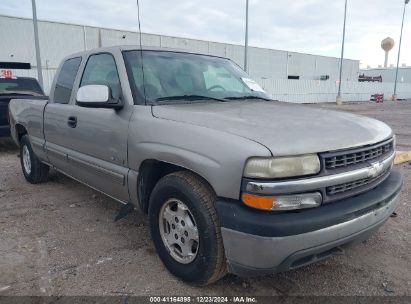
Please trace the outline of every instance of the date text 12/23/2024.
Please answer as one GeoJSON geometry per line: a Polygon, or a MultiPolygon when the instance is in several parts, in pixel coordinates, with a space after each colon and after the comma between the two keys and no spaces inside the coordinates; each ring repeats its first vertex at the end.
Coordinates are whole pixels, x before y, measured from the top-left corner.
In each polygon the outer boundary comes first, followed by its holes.
{"type": "Polygon", "coordinates": [[[187,296],[159,296],[157,297],[150,297],[149,300],[150,303],[258,303],[257,299],[254,297],[235,296],[231,297],[219,296],[197,296],[193,297],[187,296]]]}

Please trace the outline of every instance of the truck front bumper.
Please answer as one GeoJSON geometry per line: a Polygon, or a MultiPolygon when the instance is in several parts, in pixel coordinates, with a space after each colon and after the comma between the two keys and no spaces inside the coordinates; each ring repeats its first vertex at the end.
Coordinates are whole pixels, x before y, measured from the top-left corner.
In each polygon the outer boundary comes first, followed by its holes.
{"type": "Polygon", "coordinates": [[[230,272],[242,276],[258,275],[279,272],[300,267],[322,259],[340,251],[339,247],[353,241],[365,239],[382,226],[396,208],[402,184],[402,175],[397,171],[393,170],[386,180],[375,188],[363,194],[319,207],[295,212],[276,213],[254,210],[237,201],[219,200],[217,206],[226,256],[230,272]]]}

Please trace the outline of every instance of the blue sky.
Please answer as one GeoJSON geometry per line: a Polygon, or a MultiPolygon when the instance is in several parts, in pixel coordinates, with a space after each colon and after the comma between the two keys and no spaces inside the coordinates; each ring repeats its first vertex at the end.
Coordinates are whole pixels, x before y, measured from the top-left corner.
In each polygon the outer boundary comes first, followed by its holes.
{"type": "MultiPolygon", "coordinates": [[[[339,57],[341,42],[344,0],[277,0],[273,1],[263,0],[250,0],[250,45],[339,57]]],[[[245,0],[173,0],[140,0],[142,31],[151,33],[186,37],[223,42],[242,44],[244,39],[245,0]]],[[[348,0],[346,57],[360,60],[363,67],[370,65],[375,67],[383,63],[384,54],[380,47],[381,40],[388,36],[394,38],[396,45],[389,58],[389,63],[395,65],[404,0],[348,0]]],[[[59,0],[37,0],[38,19],[98,26],[128,30],[137,30],[137,12],[135,0],[73,0],[69,1],[59,0]]],[[[31,17],[31,0],[0,0],[0,14],[25,17],[31,17]]],[[[411,4],[409,4],[404,31],[401,62],[411,65],[411,4]]]]}

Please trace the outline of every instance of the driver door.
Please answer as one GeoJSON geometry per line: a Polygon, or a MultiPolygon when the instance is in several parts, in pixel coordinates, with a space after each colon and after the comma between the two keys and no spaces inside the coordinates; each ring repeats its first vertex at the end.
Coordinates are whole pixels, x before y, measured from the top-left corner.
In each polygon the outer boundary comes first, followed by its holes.
{"type": "MultiPolygon", "coordinates": [[[[128,124],[134,107],[125,103],[124,107],[120,109],[106,108],[89,108],[74,104],[70,115],[77,123],[72,127],[70,135],[73,139],[71,148],[72,153],[69,157],[70,165],[74,166],[76,178],[94,188],[118,200],[129,201],[127,182],[128,169],[127,152],[128,124]]],[[[122,98],[122,91],[115,58],[110,52],[89,55],[78,87],[94,84],[107,85],[110,89],[113,98],[122,98]]]]}

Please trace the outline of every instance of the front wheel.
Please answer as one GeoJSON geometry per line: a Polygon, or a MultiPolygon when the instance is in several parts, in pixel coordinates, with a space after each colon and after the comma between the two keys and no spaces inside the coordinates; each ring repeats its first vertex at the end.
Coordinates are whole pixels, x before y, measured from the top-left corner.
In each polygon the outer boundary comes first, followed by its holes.
{"type": "Polygon", "coordinates": [[[34,153],[31,146],[28,135],[24,135],[21,139],[20,144],[20,159],[22,170],[26,180],[31,183],[35,184],[47,181],[49,171],[49,167],[41,162],[34,153]]]}
{"type": "Polygon", "coordinates": [[[216,281],[226,274],[226,266],[222,238],[216,211],[214,205],[216,198],[211,188],[202,180],[190,172],[181,171],[167,175],[160,180],[154,188],[150,198],[149,213],[151,235],[158,254],[169,271],[176,276],[186,281],[201,285],[206,285],[216,281]]]}

